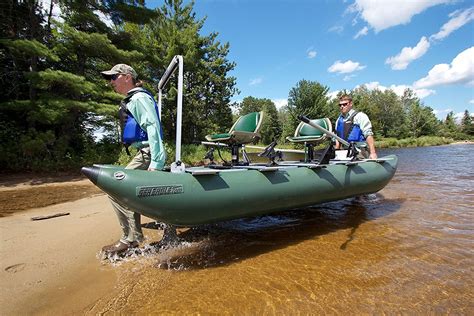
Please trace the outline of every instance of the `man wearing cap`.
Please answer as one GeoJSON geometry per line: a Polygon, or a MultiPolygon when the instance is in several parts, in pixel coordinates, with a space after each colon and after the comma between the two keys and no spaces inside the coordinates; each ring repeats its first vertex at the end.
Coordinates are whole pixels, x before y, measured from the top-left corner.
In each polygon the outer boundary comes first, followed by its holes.
{"type": "MultiPolygon", "coordinates": [[[[351,107],[353,106],[352,99],[349,95],[342,95],[339,100],[339,105],[341,114],[336,123],[336,131],[338,136],[349,142],[366,142],[368,146],[370,159],[377,159],[377,154],[375,148],[375,143],[373,134],[371,121],[365,113],[356,111],[351,107]]],[[[341,145],[336,139],[336,144],[335,149],[339,149],[341,145]]]]}
{"type": "MultiPolygon", "coordinates": [[[[116,92],[125,96],[120,105],[119,112],[121,124],[121,139],[128,152],[128,147],[133,147],[137,149],[137,153],[125,168],[128,169],[158,170],[164,167],[166,156],[162,141],[162,133],[160,120],[157,105],[151,93],[141,87],[143,83],[137,79],[138,77],[136,71],[128,65],[124,64],[117,64],[109,70],[101,72],[104,78],[110,81],[111,85],[116,92]]],[[[136,213],[109,196],[114,210],[116,213],[123,232],[122,237],[117,242],[102,248],[103,252],[107,254],[118,254],[124,252],[130,248],[136,248],[139,242],[143,241],[143,235],[141,225],[140,214],[136,213]]]]}

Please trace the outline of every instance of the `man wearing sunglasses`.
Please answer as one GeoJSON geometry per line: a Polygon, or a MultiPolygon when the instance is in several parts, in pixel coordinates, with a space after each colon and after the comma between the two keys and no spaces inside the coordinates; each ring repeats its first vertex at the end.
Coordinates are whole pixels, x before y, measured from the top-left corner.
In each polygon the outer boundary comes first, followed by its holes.
{"type": "MultiPolygon", "coordinates": [[[[336,123],[336,131],[338,136],[349,142],[363,142],[367,143],[369,151],[368,159],[377,159],[377,154],[375,148],[375,143],[373,135],[372,126],[369,118],[365,113],[356,111],[352,108],[352,98],[348,95],[344,95],[339,98],[339,105],[341,114],[336,123]]],[[[336,139],[336,149],[340,149],[341,145],[336,139]]]]}
{"type": "MultiPolygon", "coordinates": [[[[107,80],[116,92],[125,96],[120,105],[119,110],[121,125],[121,139],[129,154],[128,147],[137,148],[137,153],[125,168],[129,169],[158,170],[164,167],[166,156],[162,140],[162,130],[157,106],[152,94],[148,91],[142,88],[142,82],[138,78],[136,71],[127,64],[117,64],[109,70],[101,72],[102,76],[107,80]]],[[[121,204],[113,198],[109,197],[123,232],[122,237],[116,242],[101,249],[105,254],[120,254],[131,248],[137,247],[139,242],[143,241],[140,214],[121,204]]]]}

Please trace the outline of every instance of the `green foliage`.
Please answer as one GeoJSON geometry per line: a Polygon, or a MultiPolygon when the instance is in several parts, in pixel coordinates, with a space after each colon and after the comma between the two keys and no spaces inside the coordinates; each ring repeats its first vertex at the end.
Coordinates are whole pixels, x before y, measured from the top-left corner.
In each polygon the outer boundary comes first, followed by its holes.
{"type": "Polygon", "coordinates": [[[400,136],[407,136],[415,138],[424,135],[431,135],[435,134],[438,128],[439,123],[434,114],[431,108],[423,106],[418,98],[415,96],[413,90],[407,89],[401,99],[403,109],[405,116],[404,123],[404,133],[400,136]]]}
{"type": "Polygon", "coordinates": [[[297,117],[300,115],[305,115],[311,118],[316,118],[331,117],[334,112],[328,94],[329,88],[320,84],[321,83],[306,80],[302,80],[297,83],[296,87],[292,88],[289,93],[288,104],[287,109],[288,113],[287,120],[284,125],[283,130],[282,139],[288,136],[293,135],[296,128],[300,121],[297,117]]]}
{"type": "Polygon", "coordinates": [[[0,45],[2,45],[9,49],[11,53],[19,57],[29,58],[34,57],[43,57],[56,62],[59,60],[58,56],[51,52],[47,46],[41,43],[36,40],[28,40],[20,39],[14,40],[4,39],[0,39],[0,45]]]}
{"type": "Polygon", "coordinates": [[[473,119],[471,115],[468,110],[465,110],[461,123],[461,129],[463,133],[472,137],[474,136],[474,128],[473,119]]]}
{"type": "Polygon", "coordinates": [[[454,139],[450,138],[435,136],[422,136],[417,138],[405,138],[401,139],[391,138],[387,138],[381,139],[376,141],[376,148],[390,148],[413,147],[436,146],[448,144],[454,142],[454,139]]]}

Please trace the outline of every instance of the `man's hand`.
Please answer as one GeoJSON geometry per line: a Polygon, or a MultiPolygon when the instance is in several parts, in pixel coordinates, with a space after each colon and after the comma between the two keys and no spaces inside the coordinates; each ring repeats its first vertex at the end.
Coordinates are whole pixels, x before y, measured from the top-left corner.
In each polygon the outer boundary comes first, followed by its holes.
{"type": "Polygon", "coordinates": [[[154,168],[148,168],[148,171],[155,171],[158,169],[154,168]]]}
{"type": "Polygon", "coordinates": [[[377,159],[377,155],[376,152],[371,152],[369,156],[370,159],[377,159]]]}

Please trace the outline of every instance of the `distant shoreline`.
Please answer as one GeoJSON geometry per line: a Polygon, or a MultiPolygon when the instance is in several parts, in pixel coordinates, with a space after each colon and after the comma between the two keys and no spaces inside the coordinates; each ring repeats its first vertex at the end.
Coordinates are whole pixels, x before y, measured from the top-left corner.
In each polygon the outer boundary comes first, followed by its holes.
{"type": "Polygon", "coordinates": [[[464,141],[458,141],[451,143],[450,144],[450,145],[454,145],[467,144],[474,144],[474,141],[466,140],[464,141]]]}

